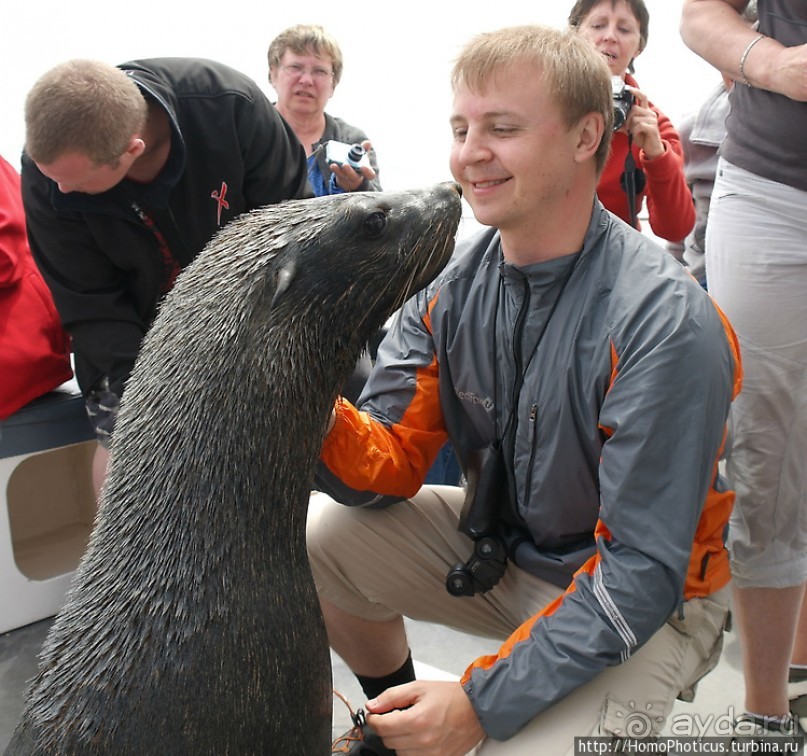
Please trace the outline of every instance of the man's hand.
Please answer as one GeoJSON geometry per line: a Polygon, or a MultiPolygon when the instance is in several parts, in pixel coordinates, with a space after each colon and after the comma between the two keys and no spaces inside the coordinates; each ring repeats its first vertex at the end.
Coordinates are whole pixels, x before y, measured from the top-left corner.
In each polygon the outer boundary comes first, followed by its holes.
{"type": "Polygon", "coordinates": [[[368,722],[381,737],[387,747],[395,750],[399,756],[464,756],[484,738],[484,732],[464,690],[458,682],[417,681],[389,689],[375,699],[367,702],[368,722]]]}

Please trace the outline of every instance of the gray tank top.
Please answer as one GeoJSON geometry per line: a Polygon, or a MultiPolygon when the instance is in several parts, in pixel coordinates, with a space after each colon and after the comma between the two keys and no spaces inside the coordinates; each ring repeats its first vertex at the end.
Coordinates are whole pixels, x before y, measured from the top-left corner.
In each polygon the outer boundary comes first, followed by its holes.
{"type": "MultiPolygon", "coordinates": [[[[727,121],[727,135],[719,153],[733,164],[768,179],[807,191],[807,103],[794,101],[784,96],[738,83],[730,94],[731,112],[727,121]]],[[[807,43],[807,0],[758,0],[759,31],[788,47],[807,43]]]]}

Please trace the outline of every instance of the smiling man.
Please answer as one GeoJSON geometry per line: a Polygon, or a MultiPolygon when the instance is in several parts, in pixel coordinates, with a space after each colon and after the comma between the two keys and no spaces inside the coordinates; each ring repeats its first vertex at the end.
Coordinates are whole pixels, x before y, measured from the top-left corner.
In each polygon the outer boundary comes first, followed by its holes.
{"type": "Polygon", "coordinates": [[[378,362],[357,408],[340,401],[322,451],[320,482],[330,495],[314,494],[309,514],[309,551],[332,646],[356,674],[367,696],[367,724],[336,744],[333,752],[457,756],[479,744],[479,754],[571,754],[575,735],[620,738],[658,735],[677,695],[687,696],[719,657],[726,607],[728,561],[722,538],[733,497],[716,471],[729,407],[739,384],[739,360],[732,331],[704,291],[665,251],[606,211],[595,196],[598,176],[607,158],[612,116],[610,76],[603,57],[578,34],[539,27],[516,27],[477,37],[461,52],[453,73],[452,171],[485,231],[464,243],[436,282],[407,303],[379,350],[378,362]],[[416,682],[403,622],[405,616],[503,640],[500,653],[471,662],[461,682],[416,682]],[[420,486],[429,465],[448,436],[472,485],[467,513],[461,488],[420,486]]]}
{"type": "Polygon", "coordinates": [[[197,59],[171,58],[134,61],[117,67],[93,60],[70,60],[46,72],[33,86],[26,102],[26,150],[22,159],[22,186],[31,250],[51,290],[63,323],[72,336],[78,382],[86,398],[89,416],[100,442],[95,465],[96,488],[103,482],[109,443],[119,402],[145,333],[153,319],[159,300],[172,286],[176,275],[198,254],[217,229],[242,212],[286,199],[311,196],[303,150],[293,133],[252,79],[220,63],[197,59]]]}

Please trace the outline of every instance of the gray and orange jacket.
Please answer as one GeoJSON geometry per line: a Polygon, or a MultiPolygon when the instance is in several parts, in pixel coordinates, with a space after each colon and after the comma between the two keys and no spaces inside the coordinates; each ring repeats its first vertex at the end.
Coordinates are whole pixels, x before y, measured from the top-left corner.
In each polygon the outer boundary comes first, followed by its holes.
{"type": "Polygon", "coordinates": [[[360,504],[415,495],[440,446],[448,436],[461,458],[500,435],[510,416],[516,375],[525,376],[512,422],[516,424],[514,452],[505,460],[515,480],[515,518],[507,516],[505,494],[501,509],[514,563],[567,589],[565,594],[517,629],[496,655],[480,658],[469,667],[462,681],[485,731],[495,739],[508,739],[532,718],[611,665],[620,664],[653,635],[687,598],[711,594],[729,582],[729,568],[723,537],[734,497],[717,471],[729,407],[740,386],[739,352],[733,330],[709,297],[670,255],[611,215],[596,201],[584,246],[536,352],[535,342],[570,262],[568,258],[521,268],[502,262],[498,233],[489,229],[461,245],[439,279],[404,305],[379,350],[378,361],[360,400],[361,413],[346,402],[337,403],[336,421],[323,446],[319,484],[343,503],[360,504]]]}

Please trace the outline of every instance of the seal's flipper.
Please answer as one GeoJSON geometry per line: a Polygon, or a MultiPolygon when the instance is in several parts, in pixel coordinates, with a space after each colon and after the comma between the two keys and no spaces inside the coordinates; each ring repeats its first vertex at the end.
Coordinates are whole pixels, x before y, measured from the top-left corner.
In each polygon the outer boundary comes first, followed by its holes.
{"type": "Polygon", "coordinates": [[[276,279],[276,289],[271,304],[272,309],[276,306],[279,300],[287,290],[296,273],[296,265],[294,261],[287,262],[278,272],[276,279]]]}

